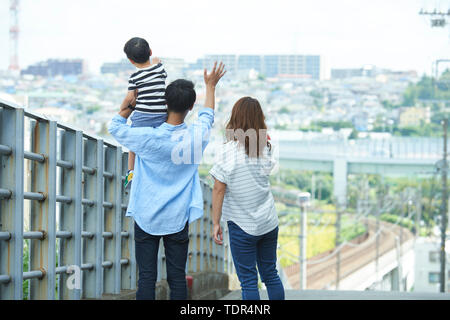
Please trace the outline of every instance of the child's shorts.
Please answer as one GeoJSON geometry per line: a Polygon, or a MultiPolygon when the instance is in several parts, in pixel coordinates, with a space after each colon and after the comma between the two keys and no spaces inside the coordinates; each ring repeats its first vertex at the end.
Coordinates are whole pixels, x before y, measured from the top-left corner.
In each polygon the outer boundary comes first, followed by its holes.
{"type": "Polygon", "coordinates": [[[141,112],[137,112],[135,111],[130,118],[132,122],[130,127],[158,127],[167,120],[167,113],[163,114],[145,113],[141,112]]]}

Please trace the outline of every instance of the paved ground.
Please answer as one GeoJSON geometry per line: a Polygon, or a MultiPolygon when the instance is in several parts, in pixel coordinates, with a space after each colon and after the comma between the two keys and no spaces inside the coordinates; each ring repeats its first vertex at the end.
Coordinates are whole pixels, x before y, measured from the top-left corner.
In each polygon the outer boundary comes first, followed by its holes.
{"type": "MultiPolygon", "coordinates": [[[[374,291],[356,291],[312,290],[306,290],[302,291],[298,290],[286,290],[285,292],[286,300],[450,300],[450,293],[432,293],[410,292],[374,291]]],[[[241,290],[236,290],[221,298],[221,300],[241,300],[241,290]]],[[[262,300],[268,300],[267,292],[264,290],[259,292],[262,300]]]]}

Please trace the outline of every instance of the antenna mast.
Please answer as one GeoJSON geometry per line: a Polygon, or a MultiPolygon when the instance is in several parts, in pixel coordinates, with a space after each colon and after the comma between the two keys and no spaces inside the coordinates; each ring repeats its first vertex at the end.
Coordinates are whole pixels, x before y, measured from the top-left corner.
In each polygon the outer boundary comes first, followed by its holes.
{"type": "Polygon", "coordinates": [[[14,71],[19,71],[18,54],[19,29],[18,17],[19,9],[19,0],[10,0],[10,27],[9,31],[10,43],[10,59],[9,70],[14,71]]]}

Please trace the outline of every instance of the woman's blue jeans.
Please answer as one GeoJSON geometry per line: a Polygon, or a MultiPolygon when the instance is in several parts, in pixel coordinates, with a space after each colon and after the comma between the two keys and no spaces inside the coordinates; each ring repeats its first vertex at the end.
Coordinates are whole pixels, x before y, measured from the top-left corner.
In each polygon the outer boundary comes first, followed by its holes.
{"type": "Polygon", "coordinates": [[[262,281],[266,286],[270,300],[284,300],[285,296],[284,292],[284,288],[277,271],[276,266],[277,259],[276,255],[278,232],[278,227],[271,231],[261,236],[253,236],[245,232],[237,225],[231,221],[228,221],[230,244],[231,252],[238,277],[241,284],[243,300],[259,300],[258,281],[257,267],[262,281]]]}
{"type": "Polygon", "coordinates": [[[185,268],[187,259],[189,239],[188,222],[182,231],[172,234],[161,236],[152,235],[145,232],[135,223],[135,252],[139,275],[138,282],[138,289],[136,295],[136,300],[155,300],[155,286],[157,278],[157,261],[160,238],[163,238],[165,250],[167,273],[167,279],[170,290],[170,300],[187,300],[187,288],[185,268]]]}

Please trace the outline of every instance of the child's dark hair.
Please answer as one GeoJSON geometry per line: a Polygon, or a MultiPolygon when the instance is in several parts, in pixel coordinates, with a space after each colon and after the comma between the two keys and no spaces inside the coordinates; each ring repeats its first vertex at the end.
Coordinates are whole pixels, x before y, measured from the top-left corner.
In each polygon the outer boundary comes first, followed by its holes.
{"type": "Polygon", "coordinates": [[[166,89],[165,94],[167,108],[169,112],[183,113],[189,109],[194,105],[196,98],[196,93],[194,89],[194,83],[188,80],[178,79],[169,84],[166,89]]]}
{"type": "Polygon", "coordinates": [[[124,47],[124,51],[128,58],[132,60],[137,63],[144,63],[148,61],[150,56],[151,51],[148,43],[145,39],[137,37],[135,37],[127,41],[124,47]]]}

